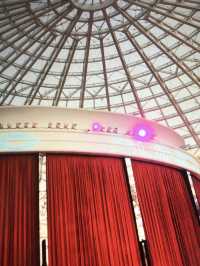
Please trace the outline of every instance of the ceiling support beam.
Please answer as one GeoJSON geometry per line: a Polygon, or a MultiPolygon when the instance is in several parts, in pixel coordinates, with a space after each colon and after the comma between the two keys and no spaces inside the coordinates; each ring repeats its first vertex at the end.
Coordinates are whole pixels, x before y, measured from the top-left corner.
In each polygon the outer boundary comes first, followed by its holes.
{"type": "MultiPolygon", "coordinates": [[[[189,42],[185,39],[184,39],[178,35],[178,33],[173,32],[172,29],[169,29],[165,28],[169,25],[162,25],[162,22],[157,20],[153,17],[149,16],[148,18],[147,16],[147,20],[153,25],[159,28],[163,31],[167,33],[167,34],[172,36],[178,40],[182,43],[193,49],[195,51],[200,52],[200,48],[195,46],[190,42],[189,42]]],[[[188,38],[186,35],[185,38],[188,38]]]]}
{"type": "Polygon", "coordinates": [[[34,85],[30,92],[25,103],[26,104],[31,105],[34,100],[44,81],[48,73],[56,59],[62,48],[65,45],[66,41],[70,35],[80,16],[82,12],[80,11],[78,11],[74,19],[71,24],[70,23],[68,27],[66,30],[63,35],[60,39],[58,43],[54,49],[52,53],[49,61],[47,61],[45,65],[41,74],[36,82],[35,87],[34,85]]]}
{"type": "Polygon", "coordinates": [[[161,5],[168,5],[176,7],[178,7],[186,9],[195,10],[200,11],[200,6],[199,8],[198,3],[195,3],[197,4],[192,6],[191,4],[189,5],[185,2],[180,2],[182,1],[177,2],[177,1],[175,2],[166,0],[162,0],[158,3],[161,5]]]}
{"type": "MultiPolygon", "coordinates": [[[[21,51],[15,55],[11,61],[10,61],[1,69],[0,74],[1,74],[10,66],[22,55],[30,49],[35,43],[39,41],[42,36],[46,33],[46,29],[44,28],[47,26],[44,26],[40,28],[39,31],[36,32],[32,38],[31,42],[23,49],[21,49],[21,51]],[[39,35],[37,34],[40,33],[39,35]]],[[[49,22],[55,24],[57,23],[63,18],[58,16],[56,20],[51,20],[51,22],[49,22]]],[[[5,58],[6,62],[15,52],[15,50],[5,58]]],[[[65,15],[71,12],[72,11],[72,7],[71,7],[65,11],[65,15]]],[[[23,46],[23,45],[27,43],[26,39],[21,46],[22,48],[23,46]]],[[[50,25],[52,24],[48,24],[50,25]]],[[[55,38],[55,35],[54,36],[55,38]]]]}
{"type": "MultiPolygon", "coordinates": [[[[168,97],[169,101],[171,102],[185,124],[189,131],[193,137],[196,143],[200,148],[200,140],[198,136],[196,134],[193,128],[191,127],[187,118],[183,113],[180,107],[176,102],[172,94],[169,90],[168,88],[162,80],[156,69],[154,67],[150,62],[144,53],[141,52],[141,50],[137,50],[138,52],[141,56],[151,72],[159,83],[161,87],[165,92],[168,97]]],[[[145,28],[136,21],[125,12],[122,10],[116,5],[116,9],[120,11],[120,12],[132,25],[143,33],[145,37],[149,39],[151,41],[179,67],[180,67],[182,71],[192,79],[192,81],[200,87],[200,85],[198,81],[189,73],[188,74],[186,69],[184,65],[183,65],[178,61],[179,59],[167,49],[166,49],[164,45],[159,44],[159,42],[154,39],[155,37],[146,31],[145,28]]],[[[136,48],[135,43],[133,38],[129,35],[129,39],[133,40],[131,42],[134,46],[136,50],[136,48]]]]}
{"type": "MultiPolygon", "coordinates": [[[[20,43],[20,49],[27,43],[27,39],[26,38],[29,34],[30,33],[34,32],[31,36],[33,38],[41,31],[40,27],[39,30],[38,27],[39,26],[30,24],[27,28],[30,27],[30,28],[21,34],[11,34],[10,38],[6,38],[6,40],[4,40],[1,36],[1,42],[6,42],[6,45],[3,45],[1,49],[0,47],[0,53],[7,49],[7,48],[12,47],[16,44],[15,43],[24,38],[24,41],[20,43]],[[10,42],[8,41],[11,37],[12,41],[10,42]],[[33,31],[37,30],[36,32],[33,31]],[[16,36],[15,37],[15,38],[12,37],[16,36]]],[[[5,60],[6,62],[8,58],[9,60],[10,54],[9,57],[8,56],[5,60]]],[[[16,49],[17,51],[17,48],[16,49]]],[[[15,51],[14,52],[15,54],[15,51]]]]}
{"type": "Polygon", "coordinates": [[[0,4],[0,8],[3,8],[5,4],[7,5],[5,6],[11,6],[20,5],[21,6],[26,5],[30,3],[30,0],[16,0],[9,3],[6,3],[8,1],[6,0],[1,1],[4,2],[0,4]]]}
{"type": "Polygon", "coordinates": [[[53,101],[53,106],[57,106],[59,102],[61,95],[62,91],[63,91],[66,79],[69,72],[70,67],[72,62],[73,57],[76,50],[78,44],[78,40],[76,39],[74,39],[72,44],[71,49],[69,49],[68,57],[67,58],[61,75],[58,86],[56,88],[56,92],[55,97],[53,101]]]}
{"type": "MultiPolygon", "coordinates": [[[[57,8],[61,6],[62,6],[62,4],[64,3],[60,2],[56,4],[46,8],[38,11],[35,15],[37,15],[37,19],[38,18],[45,15],[47,13],[51,11],[52,9],[57,8]]],[[[29,15],[27,19],[23,20],[22,18],[26,17],[27,15],[28,14],[24,14],[24,15],[21,19],[20,17],[21,22],[17,23],[14,24],[15,27],[18,28],[21,26],[22,26],[26,23],[31,22],[29,23],[33,23],[33,17],[29,15]]],[[[4,24],[1,24],[1,28],[3,29],[3,27],[8,25],[8,24],[7,20],[4,24]]],[[[3,34],[8,32],[8,31],[7,27],[4,31],[0,31],[0,34],[3,34]]],[[[12,15],[11,17],[13,21],[14,16],[12,15]]],[[[11,26],[11,30],[13,29],[11,26]]],[[[41,24],[42,26],[42,21],[41,24]]]]}
{"type": "Polygon", "coordinates": [[[112,30],[111,32],[111,25],[110,20],[105,10],[103,10],[103,13],[108,26],[110,30],[110,33],[114,42],[116,48],[121,61],[123,67],[127,78],[131,88],[133,95],[135,99],[136,104],[138,108],[139,114],[140,112],[141,117],[145,117],[143,109],[141,105],[140,100],[138,96],[137,91],[132,80],[132,78],[130,74],[125,61],[122,55],[122,53],[115,34],[112,30]]]}
{"type": "MultiPolygon", "coordinates": [[[[186,19],[183,19],[178,16],[175,16],[168,11],[169,12],[163,12],[160,8],[156,7],[151,7],[153,6],[149,5],[141,0],[127,0],[127,2],[128,2],[135,5],[140,7],[143,8],[147,9],[148,12],[150,12],[150,11],[164,16],[165,17],[170,18],[177,21],[185,24],[195,28],[199,29],[200,25],[199,23],[199,25],[195,23],[191,22],[187,20],[187,17],[185,17],[186,19]]],[[[180,14],[180,15],[184,16],[181,14],[180,14]]]]}
{"type": "MultiPolygon", "coordinates": [[[[16,53],[12,60],[7,63],[0,71],[0,75],[7,69],[14,64],[15,61],[27,51],[29,50],[27,49],[30,49],[37,41],[39,39],[43,36],[44,36],[44,33],[40,28],[39,33],[40,33],[37,37],[37,39],[30,40],[32,41],[29,43],[28,44],[25,48],[20,51],[20,53],[16,53]]],[[[38,33],[37,31],[36,36],[38,33]]],[[[27,43],[26,41],[25,45],[27,43]]],[[[7,60],[7,58],[4,59],[7,60]]]]}
{"type": "MultiPolygon", "coordinates": [[[[42,41],[45,43],[44,48],[42,46],[42,51],[40,48],[39,51],[40,51],[38,55],[37,52],[38,52],[36,49],[36,53],[34,58],[30,64],[27,68],[25,68],[28,63],[30,62],[30,58],[29,57],[23,65],[23,69],[24,68],[22,75],[21,73],[21,69],[19,69],[13,78],[12,81],[10,81],[2,93],[2,94],[6,93],[7,90],[12,83],[12,86],[10,90],[9,89],[9,93],[13,93],[15,89],[18,84],[28,72],[34,64],[43,53],[48,47],[48,45],[50,45],[55,37],[52,33],[49,33],[48,37],[44,40],[42,41]],[[21,75],[17,80],[17,78],[20,73],[21,75]],[[50,42],[49,40],[50,37],[50,42]],[[14,84],[13,82],[14,80],[14,84]]],[[[45,26],[41,28],[40,28],[38,32],[33,36],[31,37],[35,40],[32,42],[31,41],[32,45],[36,44],[34,43],[39,40],[41,36],[45,34],[45,32],[41,32],[44,28],[45,28],[45,26]],[[41,33],[38,37],[37,34],[40,33],[40,31],[41,33]]],[[[49,25],[51,25],[59,22],[62,18],[58,16],[56,19],[56,20],[51,19],[51,20],[49,23],[49,25]]],[[[3,104],[9,95],[6,94],[4,98],[2,99],[1,103],[3,104]]],[[[65,15],[67,11],[69,13],[70,13],[72,9],[71,10],[71,6],[69,9],[65,10],[65,15]]],[[[0,71],[0,73],[6,70],[8,66],[7,64],[5,67],[5,68],[0,71]]],[[[17,60],[21,54],[20,52],[15,58],[15,60],[17,60]]],[[[22,52],[26,52],[24,51],[27,50],[27,46],[26,49],[22,52]]],[[[10,63],[8,63],[9,65],[10,67],[10,63]]],[[[26,44],[26,43],[27,42],[23,43],[26,44]]]]}
{"type": "Polygon", "coordinates": [[[144,61],[150,71],[154,77],[157,81],[160,86],[167,96],[169,100],[176,110],[176,111],[182,120],[193,137],[197,145],[200,147],[200,140],[197,135],[193,128],[191,126],[187,118],[176,101],[176,100],[171,92],[167,86],[162,80],[162,79],[158,72],[154,66],[143,51],[139,46],[135,40],[131,35],[129,31],[126,31],[124,32],[127,37],[127,38],[136,50],[140,56],[144,61]]]}
{"type": "Polygon", "coordinates": [[[54,40],[54,36],[53,36],[50,34],[49,34],[45,41],[45,46],[43,46],[39,49],[39,53],[38,51],[35,51],[35,56],[31,63],[29,57],[28,59],[25,63],[24,65],[24,69],[22,73],[20,68],[13,78],[14,82],[10,81],[6,87],[5,87],[3,92],[1,93],[5,95],[1,101],[0,100],[0,105],[4,104],[4,103],[9,96],[9,95],[13,93],[16,87],[21,81],[23,78],[28,72],[32,67],[38,59],[44,52],[52,42],[54,40]],[[25,66],[30,62],[29,66],[25,68],[25,66]],[[11,89],[10,87],[9,91],[8,89],[12,83],[11,89]],[[19,78],[17,78],[19,74],[21,74],[19,78]]]}
{"type": "Polygon", "coordinates": [[[87,38],[85,50],[85,55],[83,63],[83,73],[82,78],[81,85],[79,108],[83,108],[84,106],[84,101],[86,86],[86,82],[88,66],[88,62],[89,56],[90,46],[92,30],[93,16],[93,12],[90,12],[90,18],[88,23],[88,27],[87,38]]]}
{"type": "Polygon", "coordinates": [[[103,42],[103,38],[100,38],[100,43],[101,53],[102,59],[103,71],[104,77],[105,87],[106,93],[107,105],[108,111],[111,111],[110,99],[109,94],[108,80],[107,76],[107,72],[105,58],[104,47],[103,42]]]}
{"type": "Polygon", "coordinates": [[[181,58],[179,58],[174,54],[172,50],[167,47],[157,39],[156,39],[154,35],[151,34],[148,30],[144,28],[144,26],[134,19],[127,13],[120,8],[119,6],[115,5],[115,7],[129,22],[147,38],[160,50],[176,65],[182,70],[184,74],[188,76],[193,82],[195,84],[199,87],[200,87],[200,77],[198,77],[195,73],[191,73],[191,71],[181,60],[181,58]]]}

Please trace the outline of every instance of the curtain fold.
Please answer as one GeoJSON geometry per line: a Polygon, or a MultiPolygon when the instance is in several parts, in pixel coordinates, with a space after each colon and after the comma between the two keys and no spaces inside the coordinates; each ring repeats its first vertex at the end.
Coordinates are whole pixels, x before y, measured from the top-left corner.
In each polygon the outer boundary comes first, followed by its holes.
{"type": "Polygon", "coordinates": [[[123,163],[122,159],[87,156],[69,155],[53,155],[47,155],[47,165],[48,217],[48,242],[49,266],[140,266],[140,261],[139,248],[134,219],[130,202],[123,163]]]}
{"type": "Polygon", "coordinates": [[[192,175],[192,179],[196,195],[199,205],[200,205],[200,178],[195,177],[197,176],[192,175]]]}
{"type": "Polygon", "coordinates": [[[136,161],[132,161],[133,172],[135,179],[139,202],[143,219],[145,231],[149,247],[151,260],[153,266],[200,266],[200,237],[198,229],[198,221],[194,211],[190,196],[183,176],[178,170],[168,167],[145,162],[136,161]]]}
{"type": "Polygon", "coordinates": [[[0,155],[0,266],[39,266],[39,219],[38,182],[38,159],[37,155],[26,154],[22,155],[0,155]]]}

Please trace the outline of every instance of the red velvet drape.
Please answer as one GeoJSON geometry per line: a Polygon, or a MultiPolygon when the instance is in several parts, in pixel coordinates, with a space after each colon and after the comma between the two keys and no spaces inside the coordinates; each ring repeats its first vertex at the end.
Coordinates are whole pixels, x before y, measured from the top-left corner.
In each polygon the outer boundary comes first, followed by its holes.
{"type": "Polygon", "coordinates": [[[195,191],[199,205],[200,205],[200,178],[197,178],[197,177],[193,175],[192,178],[193,183],[195,191]]]}
{"type": "Polygon", "coordinates": [[[39,266],[39,218],[38,195],[38,160],[36,155],[31,155],[28,154],[24,155],[0,155],[0,266],[39,266]]]}
{"type": "Polygon", "coordinates": [[[136,183],[136,187],[144,223],[145,230],[150,252],[151,261],[153,266],[200,266],[200,237],[198,234],[198,223],[188,191],[182,175],[178,170],[164,166],[157,165],[145,162],[132,161],[132,165],[136,183]]]}
{"type": "Polygon", "coordinates": [[[140,265],[140,259],[135,224],[130,202],[123,163],[122,159],[69,155],[47,155],[47,170],[48,208],[49,266],[136,266],[140,265]]]}

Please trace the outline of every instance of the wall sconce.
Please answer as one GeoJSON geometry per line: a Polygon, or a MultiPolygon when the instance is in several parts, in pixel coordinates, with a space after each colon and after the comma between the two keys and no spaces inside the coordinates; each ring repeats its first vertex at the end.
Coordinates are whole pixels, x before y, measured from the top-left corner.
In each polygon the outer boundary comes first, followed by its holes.
{"type": "Polygon", "coordinates": [[[129,135],[133,136],[134,139],[141,141],[150,141],[154,138],[155,134],[154,130],[150,125],[146,124],[139,124],[135,126],[129,133],[129,135]]]}
{"type": "Polygon", "coordinates": [[[96,122],[95,121],[92,125],[92,131],[98,132],[102,131],[103,127],[100,123],[96,122]]]}
{"type": "Polygon", "coordinates": [[[48,128],[52,128],[52,122],[49,122],[48,124],[48,128]]]}
{"type": "Polygon", "coordinates": [[[61,127],[61,123],[59,122],[56,123],[56,128],[60,129],[61,127]]]}
{"type": "Polygon", "coordinates": [[[25,122],[24,124],[24,128],[28,128],[29,122],[25,122]]]}
{"type": "Polygon", "coordinates": [[[21,122],[17,122],[16,124],[16,128],[19,128],[17,129],[22,128],[20,127],[22,123],[21,122]]]}
{"type": "Polygon", "coordinates": [[[37,124],[39,123],[33,122],[32,124],[32,128],[37,128],[37,124]]]}

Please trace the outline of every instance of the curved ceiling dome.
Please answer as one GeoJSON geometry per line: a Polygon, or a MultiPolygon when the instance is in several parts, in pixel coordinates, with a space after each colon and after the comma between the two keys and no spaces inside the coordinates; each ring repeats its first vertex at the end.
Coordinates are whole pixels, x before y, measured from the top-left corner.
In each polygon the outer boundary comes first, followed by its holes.
{"type": "Polygon", "coordinates": [[[186,139],[186,148],[193,148],[196,154],[200,145],[200,4],[199,0],[31,0],[0,0],[0,105],[35,105],[69,107],[91,108],[126,113],[153,119],[173,128],[186,139]]]}

